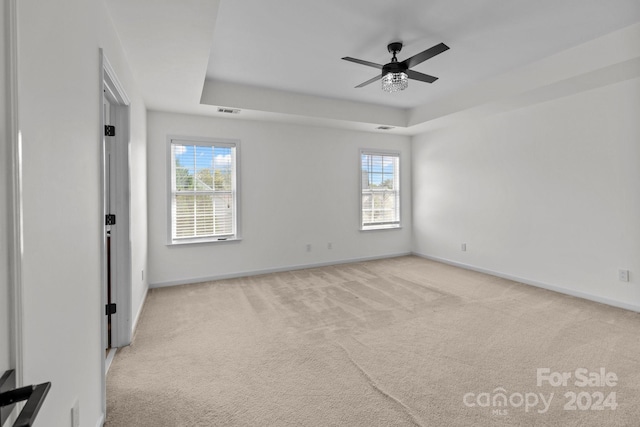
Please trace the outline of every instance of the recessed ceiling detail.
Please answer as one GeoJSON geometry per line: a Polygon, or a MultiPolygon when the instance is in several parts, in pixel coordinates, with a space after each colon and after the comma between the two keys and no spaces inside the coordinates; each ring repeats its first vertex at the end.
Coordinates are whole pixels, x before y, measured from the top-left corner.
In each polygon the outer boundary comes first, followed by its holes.
{"type": "Polygon", "coordinates": [[[219,8],[206,78],[213,81],[332,99],[404,109],[410,109],[443,101],[462,90],[472,88],[483,81],[515,70],[542,59],[640,21],[640,3],[636,0],[610,0],[606,1],[562,0],[551,2],[505,2],[501,0],[431,0],[427,2],[414,0],[326,0],[315,2],[295,0],[222,0],[219,8]],[[348,56],[382,64],[389,62],[388,43],[403,40],[402,54],[409,57],[443,41],[453,49],[415,67],[415,71],[442,78],[434,85],[411,85],[411,90],[405,90],[390,96],[374,84],[355,91],[353,87],[372,78],[371,70],[366,67],[357,68],[340,57],[348,56]]]}
{"type": "Polygon", "coordinates": [[[199,115],[218,115],[218,107],[242,109],[242,119],[275,120],[371,131],[381,123],[393,127],[391,134],[415,134],[456,116],[467,117],[564,94],[583,88],[637,76],[637,61],[640,57],[640,2],[636,0],[525,2],[506,2],[502,0],[394,0],[325,0],[321,1],[279,0],[108,0],[106,4],[147,109],[199,115]],[[354,91],[353,87],[372,78],[371,70],[340,59],[343,54],[381,64],[389,63],[389,54],[385,47],[397,40],[403,40],[401,59],[409,58],[444,40],[452,49],[412,68],[419,73],[440,77],[436,84],[416,84],[390,95],[374,83],[354,91]]]}

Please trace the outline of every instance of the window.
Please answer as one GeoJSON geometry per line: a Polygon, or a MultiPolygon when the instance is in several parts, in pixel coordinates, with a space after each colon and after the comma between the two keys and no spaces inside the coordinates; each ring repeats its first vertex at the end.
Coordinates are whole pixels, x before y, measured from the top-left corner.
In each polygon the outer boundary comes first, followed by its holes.
{"type": "Polygon", "coordinates": [[[400,226],[400,197],[399,160],[400,154],[396,152],[377,152],[362,150],[361,157],[361,229],[365,230],[385,228],[396,228],[400,226]]]}
{"type": "Polygon", "coordinates": [[[169,138],[170,180],[170,227],[169,244],[232,240],[238,238],[237,221],[238,212],[237,203],[237,171],[238,141],[186,138],[169,138]]]}

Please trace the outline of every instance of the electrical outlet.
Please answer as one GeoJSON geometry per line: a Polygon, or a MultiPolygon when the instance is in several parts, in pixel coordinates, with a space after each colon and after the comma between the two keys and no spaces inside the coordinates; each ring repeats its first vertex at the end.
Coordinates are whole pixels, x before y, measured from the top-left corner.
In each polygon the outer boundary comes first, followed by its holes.
{"type": "Polygon", "coordinates": [[[71,427],[79,427],[80,425],[79,412],[79,402],[77,399],[71,409],[71,427]]]}
{"type": "Polygon", "coordinates": [[[629,270],[620,269],[618,272],[618,277],[620,281],[625,282],[629,282],[629,270]]]}
{"type": "Polygon", "coordinates": [[[467,245],[466,243],[462,243],[461,246],[461,251],[466,251],[467,249],[467,245]]]}
{"type": "Polygon", "coordinates": [[[306,246],[306,250],[307,252],[311,252],[312,247],[311,244],[307,244],[306,246]]]}
{"type": "Polygon", "coordinates": [[[332,248],[332,244],[330,241],[327,245],[327,247],[330,251],[332,248]]]}

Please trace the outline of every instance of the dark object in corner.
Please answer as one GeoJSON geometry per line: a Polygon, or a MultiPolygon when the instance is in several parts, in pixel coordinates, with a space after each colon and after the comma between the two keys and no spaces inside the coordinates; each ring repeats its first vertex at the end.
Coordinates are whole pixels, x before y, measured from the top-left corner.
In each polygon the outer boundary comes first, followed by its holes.
{"type": "Polygon", "coordinates": [[[51,383],[49,382],[37,385],[32,385],[15,389],[15,370],[8,370],[0,378],[0,427],[7,420],[14,407],[14,404],[25,400],[26,402],[13,427],[28,427],[32,426],[48,392],[51,387],[51,383]]]}

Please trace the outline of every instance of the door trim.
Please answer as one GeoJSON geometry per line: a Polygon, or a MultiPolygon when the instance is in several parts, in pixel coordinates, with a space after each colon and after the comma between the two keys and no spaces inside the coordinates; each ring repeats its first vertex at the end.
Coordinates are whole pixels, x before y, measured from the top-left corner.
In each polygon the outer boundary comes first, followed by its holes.
{"type": "Polygon", "coordinates": [[[17,0],[8,0],[6,4],[8,34],[7,41],[8,79],[8,113],[7,122],[9,145],[9,204],[9,240],[9,289],[11,293],[10,336],[12,349],[10,362],[15,369],[16,387],[21,387],[24,383],[24,341],[23,328],[24,320],[23,277],[22,273],[23,259],[23,203],[22,180],[22,143],[19,116],[19,80],[17,0]]]}
{"type": "Polygon", "coordinates": [[[101,165],[102,217],[100,222],[101,242],[101,280],[102,284],[101,305],[98,310],[101,318],[101,347],[99,352],[101,360],[102,401],[103,413],[106,414],[106,366],[105,349],[107,345],[103,333],[107,320],[105,313],[105,306],[107,302],[107,292],[106,237],[104,221],[104,214],[116,214],[116,225],[112,229],[112,263],[116,267],[112,271],[112,284],[111,301],[117,304],[117,311],[112,317],[111,335],[112,347],[122,347],[130,344],[132,335],[131,302],[132,293],[131,286],[130,193],[130,165],[129,161],[130,143],[130,100],[102,49],[99,49],[100,61],[100,129],[101,165]],[[113,158],[117,169],[115,187],[116,201],[115,212],[107,212],[106,194],[107,184],[105,177],[106,165],[104,127],[103,95],[108,98],[115,116],[111,121],[116,127],[115,158],[113,158]]]}
{"type": "MultiPolygon", "coordinates": [[[[114,212],[106,212],[106,201],[103,196],[103,214],[115,213],[117,218],[115,230],[112,229],[112,264],[117,265],[112,273],[112,291],[111,300],[117,304],[117,312],[112,317],[112,347],[118,347],[130,345],[132,332],[131,321],[131,281],[130,196],[130,166],[129,162],[130,120],[130,101],[118,79],[106,56],[102,53],[103,69],[103,78],[105,94],[108,98],[115,116],[112,120],[116,127],[115,160],[117,172],[115,179],[115,191],[116,195],[114,212]]],[[[101,138],[103,175],[102,176],[103,192],[106,196],[106,183],[104,177],[105,158],[103,138],[101,138]]],[[[103,227],[103,263],[106,264],[106,240],[103,227]]],[[[103,265],[103,284],[106,290],[106,265],[103,265]]]]}

